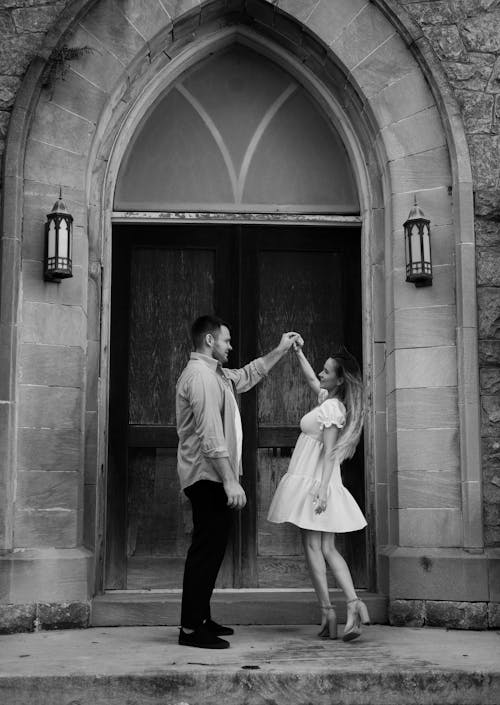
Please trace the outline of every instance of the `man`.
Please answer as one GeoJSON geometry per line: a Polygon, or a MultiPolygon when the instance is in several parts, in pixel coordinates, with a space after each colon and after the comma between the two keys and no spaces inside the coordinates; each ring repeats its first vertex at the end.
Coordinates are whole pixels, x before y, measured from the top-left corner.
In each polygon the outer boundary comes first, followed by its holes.
{"type": "Polygon", "coordinates": [[[216,624],[210,616],[210,600],[224,555],[232,519],[232,509],[243,509],[246,503],[245,493],[240,483],[242,433],[240,416],[234,393],[248,391],[263,378],[290,348],[299,335],[292,333],[284,333],[278,346],[266,355],[251,362],[241,369],[232,370],[222,367],[232,349],[229,326],[217,316],[202,316],[193,323],[191,333],[195,350],[177,382],[176,391],[177,432],[179,437],[178,456],[178,470],[181,486],[192,504],[193,524],[192,542],[187,554],[184,573],[179,644],[204,648],[228,648],[230,643],[219,636],[233,634],[233,629],[216,624]]]}

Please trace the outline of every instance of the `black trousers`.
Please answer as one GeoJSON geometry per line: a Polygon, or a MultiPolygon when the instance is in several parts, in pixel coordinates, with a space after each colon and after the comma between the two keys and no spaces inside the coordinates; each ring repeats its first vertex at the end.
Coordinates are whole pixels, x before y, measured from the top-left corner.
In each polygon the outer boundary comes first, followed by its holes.
{"type": "Polygon", "coordinates": [[[232,523],[233,511],[227,505],[227,497],[221,483],[205,480],[201,480],[183,490],[192,504],[193,526],[192,542],[187,554],[184,571],[181,616],[181,626],[195,630],[205,619],[210,618],[210,601],[218,574],[224,555],[232,523]]]}

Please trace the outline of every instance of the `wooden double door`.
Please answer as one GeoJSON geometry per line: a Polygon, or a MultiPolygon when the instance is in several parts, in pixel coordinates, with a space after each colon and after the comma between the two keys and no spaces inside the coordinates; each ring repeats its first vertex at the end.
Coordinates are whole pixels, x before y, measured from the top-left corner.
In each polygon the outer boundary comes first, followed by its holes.
{"type": "MultiPolygon", "coordinates": [[[[113,237],[111,368],[106,556],[105,587],[109,589],[181,588],[185,554],[190,543],[191,521],[189,503],[180,492],[176,473],[175,384],[192,351],[189,332],[192,321],[201,314],[214,312],[230,323],[233,349],[228,364],[236,368],[277,346],[283,331],[298,330],[306,340],[305,351],[315,370],[319,370],[332,350],[343,343],[361,360],[360,230],[356,228],[208,225],[116,225],[113,237]]],[[[290,524],[274,525],[265,520],[270,500],[287,467],[299,430],[299,419],[317,402],[304,382],[293,353],[283,358],[264,381],[240,397],[244,436],[243,459],[243,484],[249,500],[245,509],[235,515],[231,542],[219,578],[218,587],[293,588],[310,587],[298,529],[290,524]]],[[[349,562],[357,587],[367,587],[365,531],[338,536],[338,544],[349,562]]],[[[344,482],[364,509],[364,477],[362,447],[343,469],[344,482]]]]}

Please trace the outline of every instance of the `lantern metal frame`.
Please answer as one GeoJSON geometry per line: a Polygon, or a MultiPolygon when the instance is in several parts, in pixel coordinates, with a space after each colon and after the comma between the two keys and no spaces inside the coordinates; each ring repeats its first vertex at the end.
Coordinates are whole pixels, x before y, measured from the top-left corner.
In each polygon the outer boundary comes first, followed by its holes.
{"type": "Polygon", "coordinates": [[[421,208],[418,206],[416,196],[415,197],[414,204],[409,214],[408,218],[403,225],[405,244],[406,266],[406,282],[412,283],[417,287],[431,286],[433,278],[432,265],[430,220],[426,218],[421,208]]]}
{"type": "Polygon", "coordinates": [[[55,203],[50,213],[46,215],[45,234],[44,277],[45,281],[59,282],[63,279],[72,277],[73,216],[68,211],[62,199],[62,188],[60,188],[59,198],[55,203]]]}

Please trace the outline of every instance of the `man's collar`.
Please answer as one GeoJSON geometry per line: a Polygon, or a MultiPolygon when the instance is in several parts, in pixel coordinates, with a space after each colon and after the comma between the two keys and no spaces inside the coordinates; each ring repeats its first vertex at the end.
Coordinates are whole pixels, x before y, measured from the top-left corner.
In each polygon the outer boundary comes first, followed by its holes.
{"type": "Polygon", "coordinates": [[[203,362],[208,365],[211,369],[215,371],[220,364],[216,359],[210,356],[197,352],[191,352],[190,357],[191,360],[199,360],[203,362]]]}

